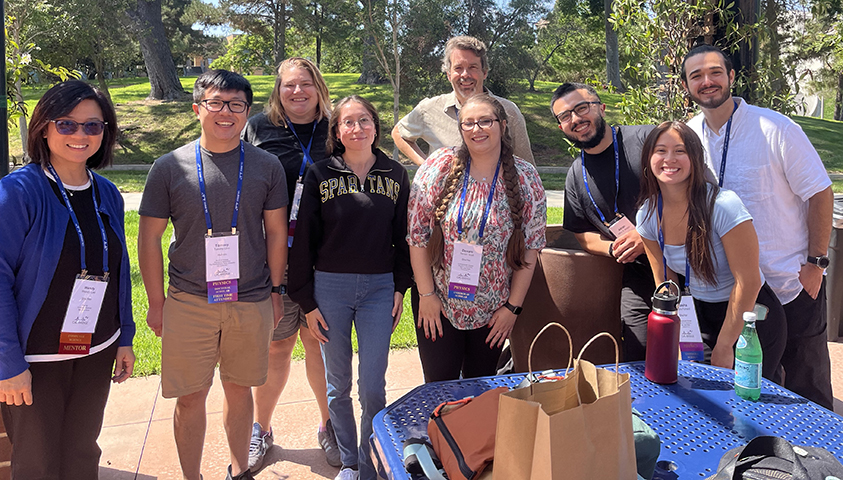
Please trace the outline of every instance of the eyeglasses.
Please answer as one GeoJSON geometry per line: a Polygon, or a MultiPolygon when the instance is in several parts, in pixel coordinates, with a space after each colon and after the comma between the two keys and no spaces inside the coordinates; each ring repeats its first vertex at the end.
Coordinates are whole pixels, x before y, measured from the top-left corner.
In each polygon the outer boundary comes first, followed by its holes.
{"type": "Polygon", "coordinates": [[[563,111],[556,115],[557,120],[560,125],[569,123],[572,119],[572,113],[576,113],[580,118],[587,114],[591,111],[592,105],[601,105],[603,102],[595,101],[584,101],[574,106],[574,109],[563,111]]]}
{"type": "Polygon", "coordinates": [[[81,123],[71,120],[51,120],[51,122],[55,123],[56,131],[62,135],[72,135],[76,133],[81,125],[84,134],[94,136],[99,135],[103,133],[105,126],[108,122],[96,121],[90,121],[81,123]]]}
{"type": "Polygon", "coordinates": [[[209,112],[221,112],[225,106],[228,106],[230,112],[237,114],[245,112],[249,105],[245,101],[235,100],[227,101],[215,99],[207,99],[200,101],[209,112]]]}
{"type": "Polygon", "coordinates": [[[356,121],[348,119],[340,122],[339,123],[345,130],[350,131],[354,129],[355,124],[359,126],[361,129],[366,130],[374,127],[374,122],[372,118],[366,117],[362,117],[356,121]]]}
{"type": "Polygon", "coordinates": [[[467,132],[473,130],[476,125],[482,129],[486,129],[492,127],[493,123],[501,120],[497,119],[482,119],[477,121],[472,122],[468,121],[460,122],[460,126],[462,130],[467,132]]]}

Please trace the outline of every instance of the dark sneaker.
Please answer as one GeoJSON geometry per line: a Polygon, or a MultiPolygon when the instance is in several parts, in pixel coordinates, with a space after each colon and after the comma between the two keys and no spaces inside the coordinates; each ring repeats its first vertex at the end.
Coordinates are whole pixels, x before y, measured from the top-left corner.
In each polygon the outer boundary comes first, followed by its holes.
{"type": "Polygon", "coordinates": [[[323,431],[318,431],[317,436],[318,441],[326,456],[326,460],[328,464],[334,467],[340,467],[342,464],[335,434],[331,421],[332,420],[328,420],[325,425],[326,429],[323,431]]]}
{"type": "Polygon", "coordinates": [[[227,473],[226,480],[254,480],[254,478],[251,471],[248,469],[236,476],[232,476],[231,465],[229,465],[227,469],[227,473]]]}
{"type": "Polygon", "coordinates": [[[268,450],[272,447],[274,440],[272,432],[262,434],[260,423],[253,423],[253,429],[250,442],[249,455],[249,470],[252,472],[257,472],[263,465],[264,458],[268,450]]]}

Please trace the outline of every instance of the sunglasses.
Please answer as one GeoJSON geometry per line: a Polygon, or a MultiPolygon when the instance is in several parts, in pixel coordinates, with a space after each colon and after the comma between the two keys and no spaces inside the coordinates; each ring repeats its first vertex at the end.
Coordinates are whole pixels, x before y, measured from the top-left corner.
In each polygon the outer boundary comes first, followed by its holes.
{"type": "Polygon", "coordinates": [[[76,133],[81,125],[84,134],[94,136],[99,135],[103,133],[105,126],[108,122],[96,121],[90,121],[81,123],[71,120],[51,120],[55,125],[57,132],[62,135],[72,135],[76,133]]]}

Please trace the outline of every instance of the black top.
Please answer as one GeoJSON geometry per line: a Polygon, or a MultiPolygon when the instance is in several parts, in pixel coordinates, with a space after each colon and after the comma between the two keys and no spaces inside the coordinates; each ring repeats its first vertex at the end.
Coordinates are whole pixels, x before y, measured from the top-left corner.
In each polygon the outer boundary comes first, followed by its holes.
{"type": "MultiPolygon", "coordinates": [[[[653,126],[623,126],[616,127],[619,150],[619,191],[617,195],[618,211],[635,224],[637,211],[636,204],[638,199],[642,175],[641,168],[641,158],[643,143],[653,126]]],[[[563,225],[565,229],[574,233],[598,232],[609,239],[615,238],[602,222],[586,190],[583,178],[581,156],[576,156],[567,174],[564,204],[563,225]]],[[[608,222],[614,217],[615,179],[615,161],[613,145],[611,143],[607,149],[596,155],[586,154],[586,169],[588,177],[588,185],[595,202],[608,222]]],[[[607,128],[606,134],[611,136],[611,131],[607,128]]]]}
{"type": "MultiPolygon", "coordinates": [[[[47,298],[36,317],[27,341],[26,355],[58,354],[61,329],[76,277],[81,271],[81,253],[78,235],[72,221],[68,220],[62,251],[48,290],[47,298]]],[[[110,227],[108,217],[101,213],[109,244],[109,280],[96,328],[91,340],[91,347],[104,343],[115,334],[120,327],[119,310],[119,283],[123,250],[121,241],[110,227]]],[[[76,214],[85,239],[86,251],[86,266],[90,275],[103,276],[103,248],[100,230],[95,216],[92,187],[84,190],[68,191],[70,202],[76,214]]],[[[51,187],[63,206],[64,202],[55,182],[51,181],[51,187]]]]}
{"type": "Polygon", "coordinates": [[[412,272],[409,259],[409,248],[406,241],[407,225],[407,209],[410,190],[409,178],[405,168],[378,150],[375,161],[363,185],[359,185],[358,177],[345,164],[340,156],[331,157],[314,165],[306,175],[294,242],[288,259],[289,271],[288,295],[308,313],[317,307],[313,291],[313,269],[335,273],[380,274],[393,272],[395,291],[404,293],[412,284],[412,272]]]}
{"type": "MultiPolygon", "coordinates": [[[[270,122],[265,113],[260,113],[249,118],[243,133],[243,140],[251,144],[277,156],[281,162],[285,171],[287,181],[288,205],[292,205],[295,189],[304,155],[302,149],[311,143],[311,158],[315,163],[328,157],[325,152],[328,129],[328,120],[323,118],[317,125],[315,131],[312,123],[304,124],[297,124],[289,123],[287,127],[274,125],[270,122]],[[289,127],[291,124],[303,145],[298,142],[289,127]],[[313,134],[312,144],[310,139],[313,134]]],[[[292,208],[288,208],[287,212],[288,220],[292,208]]]]}

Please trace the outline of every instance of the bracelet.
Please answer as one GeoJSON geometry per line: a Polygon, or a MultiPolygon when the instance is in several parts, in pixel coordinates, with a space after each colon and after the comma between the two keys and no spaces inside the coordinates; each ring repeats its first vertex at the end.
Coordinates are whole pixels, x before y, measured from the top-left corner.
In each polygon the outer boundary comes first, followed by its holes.
{"type": "Polygon", "coordinates": [[[429,297],[434,295],[435,294],[435,290],[429,293],[423,294],[422,295],[420,292],[419,297],[429,297]]]}
{"type": "Polygon", "coordinates": [[[609,256],[612,258],[616,258],[614,254],[613,253],[614,242],[611,242],[608,249],[609,256]]]}

